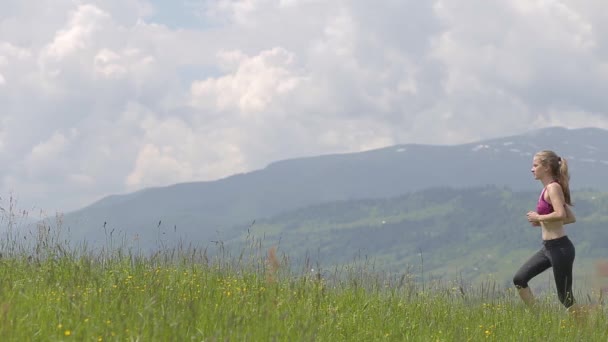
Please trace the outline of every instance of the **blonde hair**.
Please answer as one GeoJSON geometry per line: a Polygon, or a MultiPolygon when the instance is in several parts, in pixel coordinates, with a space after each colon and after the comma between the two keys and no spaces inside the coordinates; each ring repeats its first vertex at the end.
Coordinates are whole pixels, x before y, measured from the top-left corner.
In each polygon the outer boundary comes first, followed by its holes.
{"type": "Polygon", "coordinates": [[[548,167],[553,177],[561,185],[564,195],[565,203],[572,206],[569,185],[570,176],[568,170],[568,164],[566,159],[559,157],[555,152],[548,150],[544,150],[536,153],[535,157],[540,161],[541,165],[548,167]]]}

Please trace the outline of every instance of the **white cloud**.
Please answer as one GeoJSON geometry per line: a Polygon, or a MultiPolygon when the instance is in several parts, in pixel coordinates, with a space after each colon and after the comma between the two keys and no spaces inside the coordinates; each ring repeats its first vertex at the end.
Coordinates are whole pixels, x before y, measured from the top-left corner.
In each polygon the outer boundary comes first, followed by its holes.
{"type": "Polygon", "coordinates": [[[103,49],[97,53],[94,59],[94,64],[95,72],[100,75],[104,77],[121,77],[126,74],[127,70],[125,66],[121,65],[120,62],[121,56],[116,53],[112,51],[107,49],[103,49]]]}
{"type": "Polygon", "coordinates": [[[155,67],[155,57],[143,54],[139,49],[129,49],[121,53],[115,52],[109,49],[102,49],[94,56],[94,73],[101,78],[116,79],[126,77],[129,73],[140,74],[150,70],[155,67]]]}
{"type": "Polygon", "coordinates": [[[264,0],[219,0],[217,1],[212,1],[207,4],[206,11],[208,16],[215,17],[225,15],[239,24],[249,24],[251,19],[252,14],[263,1],[264,0]]]}
{"type": "Polygon", "coordinates": [[[240,149],[233,141],[238,133],[228,128],[213,128],[197,126],[191,126],[178,118],[159,119],[152,117],[148,117],[142,120],[141,127],[144,132],[143,142],[138,150],[134,167],[126,179],[126,186],[130,189],[138,189],[144,186],[154,186],[160,184],[171,184],[181,182],[221,177],[226,168],[239,171],[243,169],[243,162],[240,149]],[[228,136],[235,133],[235,136],[228,136]]]}
{"type": "Polygon", "coordinates": [[[181,163],[174,157],[175,151],[172,147],[166,147],[162,149],[150,144],[144,146],[139,153],[136,160],[135,170],[127,177],[127,185],[131,188],[139,188],[143,186],[152,186],[156,184],[164,184],[182,181],[192,179],[192,171],[187,162],[181,163]]]}
{"type": "Polygon", "coordinates": [[[68,55],[85,48],[89,45],[93,34],[102,25],[102,21],[110,18],[107,13],[93,5],[86,5],[81,5],[71,13],[69,21],[65,27],[57,32],[52,42],[46,47],[47,53],[52,58],[61,59],[68,55]]]}
{"type": "Polygon", "coordinates": [[[326,53],[335,54],[341,57],[351,58],[355,47],[356,39],[356,24],[350,14],[345,11],[341,11],[338,15],[330,20],[325,26],[323,31],[324,35],[324,40],[316,47],[317,53],[326,54],[326,53]]]}
{"type": "MultiPolygon", "coordinates": [[[[106,195],[184,181],[209,180],[265,166],[272,161],[306,155],[357,151],[400,143],[456,143],[511,134],[549,125],[608,127],[608,19],[608,3],[593,0],[529,1],[398,1],[372,2],[365,0],[208,0],[188,1],[188,8],[201,13],[200,26],[178,27],[179,18],[173,18],[172,25],[152,21],[161,9],[158,1],[136,0],[7,0],[0,16],[0,164],[1,194],[13,190],[29,203],[42,207],[54,206],[61,210],[73,209],[106,195]]],[[[172,6],[186,6],[185,2],[174,2],[172,6]]]]}
{"type": "Polygon", "coordinates": [[[0,86],[6,85],[7,81],[5,76],[3,75],[2,70],[9,67],[16,61],[18,62],[26,59],[30,57],[31,53],[27,49],[21,48],[7,42],[0,41],[0,86]]]}
{"type": "Polygon", "coordinates": [[[258,55],[250,58],[239,51],[224,52],[220,53],[221,64],[225,66],[234,64],[235,68],[230,74],[215,78],[211,78],[201,81],[195,81],[191,88],[193,106],[220,111],[235,110],[245,113],[266,111],[272,102],[286,96],[297,87],[303,78],[298,76],[296,71],[292,71],[294,55],[281,48],[275,48],[262,52],[258,55]]]}
{"type": "Polygon", "coordinates": [[[31,56],[31,52],[26,49],[19,47],[7,42],[0,42],[0,66],[6,64],[8,58],[23,59],[29,58],[31,56]]]}
{"type": "Polygon", "coordinates": [[[550,110],[538,116],[533,124],[540,126],[557,126],[575,128],[596,127],[608,130],[608,121],[605,113],[596,113],[577,110],[567,111],[569,110],[550,110]]]}
{"type": "Polygon", "coordinates": [[[30,153],[26,156],[25,161],[28,170],[35,175],[39,175],[47,172],[51,169],[62,166],[61,160],[65,157],[63,155],[70,141],[61,132],[56,132],[46,140],[39,143],[33,147],[30,153]]]}

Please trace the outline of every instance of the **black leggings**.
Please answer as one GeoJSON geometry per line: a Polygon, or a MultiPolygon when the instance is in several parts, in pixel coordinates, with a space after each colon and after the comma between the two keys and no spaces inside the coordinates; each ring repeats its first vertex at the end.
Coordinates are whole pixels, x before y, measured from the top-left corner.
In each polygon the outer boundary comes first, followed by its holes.
{"type": "Polygon", "coordinates": [[[551,240],[544,240],[542,248],[536,253],[518,270],[513,279],[514,284],[518,288],[524,288],[528,287],[528,282],[534,277],[553,266],[553,272],[559,300],[567,309],[575,303],[572,291],[572,274],[573,264],[575,257],[575,250],[574,246],[567,236],[563,237],[551,240]]]}

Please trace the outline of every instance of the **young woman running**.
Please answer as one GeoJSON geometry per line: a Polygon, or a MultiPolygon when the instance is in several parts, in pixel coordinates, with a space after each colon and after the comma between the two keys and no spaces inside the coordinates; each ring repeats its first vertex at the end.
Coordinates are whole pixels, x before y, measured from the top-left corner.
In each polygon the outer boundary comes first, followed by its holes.
{"type": "Polygon", "coordinates": [[[575,257],[575,248],[565,232],[564,225],[575,222],[575,217],[569,206],[572,206],[570,195],[568,165],[565,159],[561,158],[552,151],[540,151],[533,157],[533,165],[531,171],[536,179],[542,182],[544,187],[538,200],[536,211],[527,212],[527,219],[534,226],[540,226],[543,243],[542,248],[529,259],[515,274],[513,281],[523,301],[531,307],[534,303],[534,297],[528,285],[529,281],[539,274],[552,267],[559,300],[567,308],[572,310],[575,303],[572,291],[572,270],[575,257]]]}

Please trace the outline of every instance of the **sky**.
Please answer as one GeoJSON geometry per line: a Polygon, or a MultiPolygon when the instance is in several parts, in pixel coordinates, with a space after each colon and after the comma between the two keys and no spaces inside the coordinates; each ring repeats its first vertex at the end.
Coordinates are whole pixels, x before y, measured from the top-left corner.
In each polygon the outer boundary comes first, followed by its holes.
{"type": "Polygon", "coordinates": [[[355,152],[399,144],[456,144],[521,133],[548,126],[608,128],[608,2],[592,0],[428,0],[3,0],[0,23],[0,207],[14,197],[21,208],[52,213],[76,210],[111,194],[123,194],[146,188],[195,181],[208,181],[262,168],[275,161],[313,155],[355,152]]]}

